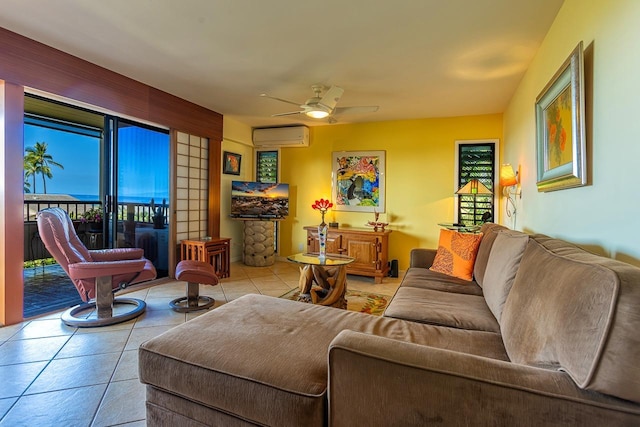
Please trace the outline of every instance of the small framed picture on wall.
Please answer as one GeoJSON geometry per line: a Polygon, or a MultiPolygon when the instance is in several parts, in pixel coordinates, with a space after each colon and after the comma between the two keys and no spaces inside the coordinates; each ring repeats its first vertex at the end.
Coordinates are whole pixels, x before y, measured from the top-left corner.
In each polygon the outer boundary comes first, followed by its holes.
{"type": "Polygon", "coordinates": [[[241,156],[240,154],[224,151],[223,154],[223,173],[233,175],[240,175],[241,165],[241,156]]]}

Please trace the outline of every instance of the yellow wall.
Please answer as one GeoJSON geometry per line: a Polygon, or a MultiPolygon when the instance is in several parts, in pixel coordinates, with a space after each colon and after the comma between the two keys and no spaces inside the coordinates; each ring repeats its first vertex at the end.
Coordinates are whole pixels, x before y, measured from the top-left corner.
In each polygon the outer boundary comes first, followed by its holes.
{"type": "Polygon", "coordinates": [[[222,173],[221,177],[220,202],[220,233],[221,237],[231,237],[231,261],[242,261],[243,239],[243,222],[238,220],[233,220],[229,218],[231,198],[231,180],[251,181],[254,179],[253,172],[253,147],[251,139],[251,128],[235,120],[224,117],[223,126],[223,131],[222,152],[227,151],[242,155],[240,175],[230,175],[222,173]]]}
{"type": "MultiPolygon", "coordinates": [[[[386,150],[386,213],[380,215],[380,220],[391,223],[389,259],[399,259],[399,269],[408,268],[410,249],[417,247],[436,247],[440,228],[437,222],[452,222],[454,218],[454,172],[456,140],[502,139],[502,114],[491,115],[449,118],[443,118],[322,126],[311,128],[311,143],[309,148],[285,148],[281,149],[282,159],[281,181],[290,184],[290,215],[281,225],[280,255],[285,256],[300,251],[306,242],[306,235],[302,226],[320,224],[320,213],[310,208],[314,201],[320,198],[331,198],[332,151],[343,151],[386,150]]],[[[373,213],[336,212],[330,211],[325,219],[339,222],[341,226],[347,226],[364,228],[366,222],[373,219],[373,213]]]]}
{"type": "Polygon", "coordinates": [[[566,0],[504,114],[504,161],[522,165],[522,198],[519,202],[517,228],[564,238],[596,252],[640,266],[640,233],[636,226],[640,204],[637,187],[640,152],[640,121],[637,116],[640,109],[640,80],[637,75],[640,68],[640,0],[566,0]],[[536,97],[579,42],[584,42],[587,104],[586,116],[589,186],[546,193],[537,193],[536,182],[535,127],[534,106],[536,97]]]}

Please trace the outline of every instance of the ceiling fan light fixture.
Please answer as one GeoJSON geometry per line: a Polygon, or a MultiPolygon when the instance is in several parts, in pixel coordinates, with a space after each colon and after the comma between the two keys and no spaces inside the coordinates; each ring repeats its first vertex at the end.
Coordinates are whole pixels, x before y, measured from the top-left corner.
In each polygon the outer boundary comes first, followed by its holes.
{"type": "Polygon", "coordinates": [[[376,112],[379,107],[373,106],[337,107],[337,105],[345,91],[340,87],[336,86],[331,86],[323,95],[322,93],[327,88],[323,85],[318,84],[311,86],[315,96],[308,99],[302,104],[280,98],[270,96],[262,93],[261,97],[270,98],[282,102],[299,106],[300,110],[274,114],[271,117],[278,117],[302,114],[313,119],[321,119],[328,118],[329,123],[336,123],[335,115],[349,113],[365,113],[376,112]]]}
{"type": "Polygon", "coordinates": [[[321,119],[327,117],[330,113],[326,111],[321,109],[311,109],[313,110],[306,111],[305,114],[309,117],[317,119],[321,119]]]}

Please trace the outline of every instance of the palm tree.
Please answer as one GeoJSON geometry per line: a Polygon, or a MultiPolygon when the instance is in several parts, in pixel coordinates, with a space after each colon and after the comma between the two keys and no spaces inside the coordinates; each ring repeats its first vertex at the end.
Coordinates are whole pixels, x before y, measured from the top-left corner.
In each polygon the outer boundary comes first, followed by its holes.
{"type": "Polygon", "coordinates": [[[29,156],[25,156],[23,165],[24,171],[24,192],[27,193],[31,192],[30,189],[31,185],[28,181],[31,176],[33,180],[33,193],[37,192],[36,191],[36,184],[35,180],[36,168],[35,164],[29,156]]]}
{"type": "Polygon", "coordinates": [[[62,169],[64,169],[63,165],[54,161],[51,155],[47,153],[47,142],[36,142],[35,147],[26,147],[25,164],[29,162],[29,167],[25,167],[25,171],[34,177],[34,182],[33,180],[34,187],[33,189],[35,194],[35,175],[40,174],[42,175],[43,185],[43,194],[46,194],[46,178],[52,179],[53,175],[51,171],[51,166],[56,166],[62,169]]]}

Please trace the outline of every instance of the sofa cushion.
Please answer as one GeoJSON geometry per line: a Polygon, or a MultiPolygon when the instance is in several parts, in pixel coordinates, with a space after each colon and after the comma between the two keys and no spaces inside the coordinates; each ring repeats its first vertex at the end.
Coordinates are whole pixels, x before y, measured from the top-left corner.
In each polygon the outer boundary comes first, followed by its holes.
{"type": "Polygon", "coordinates": [[[383,316],[436,325],[471,330],[495,332],[501,331],[498,324],[482,296],[461,294],[409,287],[400,287],[385,311],[383,316]]]}
{"type": "Polygon", "coordinates": [[[494,333],[450,329],[353,312],[259,295],[247,295],[200,316],[142,344],[139,350],[139,379],[144,383],[182,398],[260,425],[299,426],[326,425],[326,395],[328,372],[327,357],[329,344],[344,328],[404,341],[508,361],[500,336],[494,333]]]}
{"type": "Polygon", "coordinates": [[[462,279],[442,273],[432,271],[426,268],[409,268],[406,272],[400,287],[412,287],[419,288],[474,295],[482,295],[482,290],[475,282],[462,279]]]}
{"type": "Polygon", "coordinates": [[[563,241],[542,236],[531,236],[502,313],[501,326],[506,349],[512,362],[566,371],[579,387],[597,391],[640,403],[640,371],[637,367],[640,348],[640,269],[620,262],[591,254],[563,241]]]}
{"type": "Polygon", "coordinates": [[[480,232],[483,236],[478,249],[474,267],[473,275],[475,280],[480,287],[483,287],[484,283],[484,276],[488,261],[497,233],[501,230],[508,230],[507,228],[501,225],[493,223],[486,223],[481,226],[480,232]]]}
{"type": "Polygon", "coordinates": [[[499,323],[504,304],[511,288],[521,261],[522,256],[529,239],[528,235],[517,231],[507,230],[502,230],[497,233],[491,252],[484,275],[484,280],[483,293],[488,306],[499,323]]]}
{"type": "Polygon", "coordinates": [[[473,269],[478,247],[482,238],[482,234],[461,233],[445,229],[441,229],[440,234],[438,248],[431,270],[454,276],[466,280],[472,280],[473,274],[473,269]]]}

